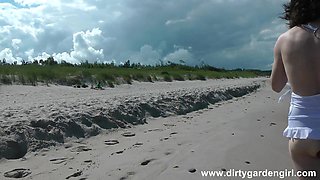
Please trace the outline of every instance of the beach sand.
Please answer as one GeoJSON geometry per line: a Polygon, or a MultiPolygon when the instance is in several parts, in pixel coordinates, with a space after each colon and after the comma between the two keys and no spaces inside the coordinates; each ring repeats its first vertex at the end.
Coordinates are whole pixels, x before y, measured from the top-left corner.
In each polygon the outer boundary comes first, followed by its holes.
{"type": "MultiPolygon", "coordinates": [[[[95,91],[96,95],[92,98],[113,99],[118,102],[117,97],[124,97],[134,95],[141,101],[146,100],[140,96],[147,97],[164,91],[169,92],[183,92],[194,91],[195,86],[199,89],[211,86],[215,89],[238,86],[258,82],[262,84],[258,90],[238,98],[233,98],[211,104],[206,108],[191,112],[178,115],[170,112],[164,116],[155,117],[147,116],[146,123],[125,128],[116,128],[100,131],[97,136],[65,139],[65,143],[38,149],[34,152],[29,152],[21,158],[8,160],[3,157],[0,161],[0,179],[11,179],[3,176],[9,171],[20,168],[26,169],[19,174],[25,179],[42,180],[47,179],[58,180],[56,179],[121,180],[132,179],[136,180],[179,179],[191,180],[202,179],[242,179],[238,177],[202,177],[200,172],[210,170],[227,171],[231,169],[240,170],[291,170],[293,166],[288,152],[287,139],[282,136],[282,132],[287,124],[288,102],[277,103],[279,94],[272,92],[266,78],[254,79],[222,80],[203,82],[193,82],[165,83],[123,85],[114,89],[99,91],[95,91]]],[[[83,103],[88,101],[88,97],[92,90],[83,90],[64,87],[28,87],[23,91],[31,93],[30,97],[17,94],[14,90],[17,86],[0,87],[0,96],[7,98],[1,105],[3,112],[11,108],[17,110],[22,107],[24,112],[33,107],[47,106],[52,103],[55,108],[66,108],[77,102],[83,103]],[[82,99],[76,94],[86,93],[86,96],[81,95],[82,99]],[[56,95],[62,92],[62,88],[64,95],[56,95]],[[56,104],[66,104],[62,107],[56,104]],[[34,102],[35,96],[39,99],[34,102]]],[[[9,127],[10,122],[2,117],[2,123],[9,127]]],[[[22,120],[20,123],[26,123],[29,119],[21,116],[22,120]]],[[[41,109],[30,112],[30,116],[37,114],[41,109]]],[[[39,115],[42,119],[47,116],[46,112],[39,115]]],[[[264,179],[280,179],[275,176],[264,179]]],[[[17,118],[12,118],[14,122],[18,122],[17,118]]]]}

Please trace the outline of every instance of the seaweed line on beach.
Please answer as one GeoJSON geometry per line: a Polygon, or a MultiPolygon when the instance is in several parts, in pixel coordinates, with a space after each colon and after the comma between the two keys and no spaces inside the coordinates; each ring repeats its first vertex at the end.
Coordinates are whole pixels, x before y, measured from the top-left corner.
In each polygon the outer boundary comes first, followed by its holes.
{"type": "MultiPolygon", "coordinates": [[[[146,97],[124,97],[115,103],[102,101],[96,102],[94,106],[87,107],[77,106],[69,106],[52,112],[48,111],[48,107],[42,107],[41,112],[43,116],[35,116],[26,110],[22,116],[28,117],[29,121],[18,121],[14,123],[0,125],[0,158],[13,159],[23,158],[27,152],[33,151],[37,151],[41,149],[65,143],[70,138],[86,138],[100,134],[103,130],[121,128],[127,128],[135,125],[147,123],[148,117],[166,117],[174,115],[183,115],[195,111],[207,108],[210,104],[214,104],[218,102],[229,100],[236,97],[240,97],[253,92],[260,88],[262,83],[256,82],[249,85],[237,87],[231,87],[222,89],[206,88],[197,88],[185,90],[178,90],[154,95],[146,97]]],[[[6,121],[10,121],[10,116],[1,118],[6,118],[6,121]]]]}

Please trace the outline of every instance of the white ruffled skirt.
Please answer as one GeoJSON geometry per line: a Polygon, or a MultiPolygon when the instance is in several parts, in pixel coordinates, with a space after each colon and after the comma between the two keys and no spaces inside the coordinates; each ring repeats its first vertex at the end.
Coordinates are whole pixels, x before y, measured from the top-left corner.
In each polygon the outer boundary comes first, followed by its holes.
{"type": "Polygon", "coordinates": [[[292,92],[291,99],[290,107],[288,115],[288,124],[287,128],[283,131],[283,136],[290,138],[299,139],[313,139],[320,140],[320,95],[308,96],[300,96],[292,92]]]}

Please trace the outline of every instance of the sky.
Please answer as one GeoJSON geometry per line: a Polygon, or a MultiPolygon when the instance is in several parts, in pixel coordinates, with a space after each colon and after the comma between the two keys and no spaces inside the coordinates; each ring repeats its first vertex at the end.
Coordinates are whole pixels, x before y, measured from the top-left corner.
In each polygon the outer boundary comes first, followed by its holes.
{"type": "Polygon", "coordinates": [[[8,63],[45,59],[51,56],[58,61],[64,60],[71,63],[93,62],[122,64],[128,60],[132,63],[138,63],[146,65],[153,65],[170,62],[187,64],[192,66],[205,64],[221,68],[231,69],[240,68],[270,70],[273,62],[273,46],[279,35],[287,30],[286,23],[278,18],[282,12],[282,5],[287,0],[63,0],[0,0],[0,60],[5,58],[8,63]]]}

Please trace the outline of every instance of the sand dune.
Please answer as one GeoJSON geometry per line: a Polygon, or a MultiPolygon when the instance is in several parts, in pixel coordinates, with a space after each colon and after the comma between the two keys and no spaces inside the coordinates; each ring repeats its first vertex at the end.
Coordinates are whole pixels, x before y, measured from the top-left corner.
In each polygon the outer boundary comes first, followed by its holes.
{"type": "Polygon", "coordinates": [[[13,149],[20,149],[14,145],[25,146],[27,152],[15,152],[7,155],[16,158],[19,154],[19,159],[1,159],[0,166],[0,174],[5,179],[10,176],[22,176],[26,179],[164,179],[202,179],[200,171],[207,170],[250,169],[262,170],[267,169],[280,170],[293,168],[287,152],[287,140],[281,136],[286,123],[287,104],[276,104],[278,95],[271,92],[265,78],[259,79],[215,80],[191,82],[157,83],[136,83],[132,86],[123,85],[114,89],[99,91],[74,89],[66,87],[38,87],[4,86],[0,87],[0,96],[7,100],[1,106],[1,129],[2,134],[0,148],[1,153],[6,152],[8,145],[13,149]],[[20,99],[19,94],[28,94],[20,99]]]}

